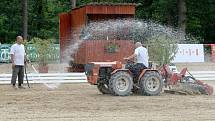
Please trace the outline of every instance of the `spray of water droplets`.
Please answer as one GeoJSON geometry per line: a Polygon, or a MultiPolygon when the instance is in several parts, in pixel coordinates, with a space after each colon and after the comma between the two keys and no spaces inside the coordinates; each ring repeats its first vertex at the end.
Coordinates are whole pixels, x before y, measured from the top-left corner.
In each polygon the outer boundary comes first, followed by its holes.
{"type": "Polygon", "coordinates": [[[184,40],[184,34],[182,31],[169,27],[153,22],[149,21],[145,21],[132,19],[119,19],[115,20],[112,20],[96,22],[92,22],[88,24],[88,26],[83,29],[82,33],[82,37],[86,39],[87,40],[106,40],[107,36],[110,40],[128,40],[141,41],[143,42],[151,39],[152,38],[157,38],[160,36],[167,36],[168,38],[172,38],[172,40],[178,40],[176,41],[183,40],[184,40]]]}
{"type": "Polygon", "coordinates": [[[62,60],[67,63],[72,60],[74,59],[73,54],[77,52],[78,49],[82,42],[89,40],[130,40],[139,41],[143,43],[144,43],[151,40],[155,40],[158,38],[163,37],[167,38],[174,43],[180,43],[185,40],[185,36],[183,32],[178,29],[162,25],[158,23],[150,21],[146,21],[134,19],[110,19],[112,20],[100,21],[96,21],[88,23],[88,25],[83,28],[76,29],[80,31],[81,32],[71,32],[73,33],[71,39],[69,41],[68,45],[63,54],[64,59],[62,60]]]}

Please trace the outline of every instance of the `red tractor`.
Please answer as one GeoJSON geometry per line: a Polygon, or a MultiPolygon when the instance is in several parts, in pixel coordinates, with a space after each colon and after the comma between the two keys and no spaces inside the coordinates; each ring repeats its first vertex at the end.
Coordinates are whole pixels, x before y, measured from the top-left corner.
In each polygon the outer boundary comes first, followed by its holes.
{"type": "Polygon", "coordinates": [[[130,61],[129,60],[124,68],[121,62],[116,61],[114,62],[93,62],[86,64],[85,68],[85,72],[87,76],[87,79],[90,84],[97,85],[98,90],[102,93],[105,94],[109,94],[121,96],[125,96],[131,94],[132,90],[134,92],[138,92],[143,95],[154,96],[159,95],[162,90],[163,85],[163,81],[161,76],[158,70],[150,69],[150,68],[142,70],[138,77],[133,77],[133,75],[129,69],[126,69],[126,66],[131,66],[129,65],[134,64],[130,61]]]}

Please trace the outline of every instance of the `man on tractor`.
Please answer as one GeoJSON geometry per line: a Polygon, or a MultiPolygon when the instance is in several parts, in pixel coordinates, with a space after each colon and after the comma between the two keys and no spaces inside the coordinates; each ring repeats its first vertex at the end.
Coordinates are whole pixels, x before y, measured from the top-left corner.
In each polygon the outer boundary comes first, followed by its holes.
{"type": "Polygon", "coordinates": [[[159,95],[162,90],[163,85],[163,81],[160,74],[158,70],[148,68],[148,52],[146,48],[142,46],[143,45],[139,42],[135,43],[136,48],[134,54],[126,58],[127,62],[125,66],[125,68],[123,68],[122,63],[118,61],[112,62],[92,62],[88,63],[85,67],[85,72],[87,76],[88,82],[94,85],[97,85],[99,91],[103,93],[104,94],[109,94],[121,96],[125,96],[130,94],[131,92],[136,93],[136,92],[142,94],[140,95],[145,95],[154,96],[159,95]],[[133,62],[130,60],[134,58],[136,58],[136,63],[133,62]]]}
{"type": "Polygon", "coordinates": [[[134,64],[126,65],[126,68],[130,70],[133,74],[133,77],[136,78],[138,77],[141,72],[141,70],[148,68],[148,58],[149,60],[148,52],[146,48],[142,46],[141,42],[136,42],[135,45],[136,48],[134,54],[133,54],[130,56],[126,58],[123,59],[128,60],[130,60],[134,58],[136,59],[136,63],[134,64]]]}

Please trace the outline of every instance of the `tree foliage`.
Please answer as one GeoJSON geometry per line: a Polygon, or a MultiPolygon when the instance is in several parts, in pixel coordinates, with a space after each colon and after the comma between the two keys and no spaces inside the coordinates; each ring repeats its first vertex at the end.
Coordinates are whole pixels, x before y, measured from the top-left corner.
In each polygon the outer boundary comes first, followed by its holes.
{"type": "MultiPolygon", "coordinates": [[[[37,37],[45,39],[51,38],[56,39],[58,39],[59,31],[59,25],[58,14],[62,12],[66,12],[70,10],[70,0],[28,0],[28,40],[29,40],[34,37],[37,37]]],[[[5,0],[0,2],[0,39],[1,43],[12,43],[14,42],[17,35],[22,35],[22,5],[20,1],[16,0],[12,0],[8,1],[5,0]]]]}
{"type": "Polygon", "coordinates": [[[35,61],[37,62],[39,66],[46,66],[49,62],[53,62],[56,61],[54,56],[58,51],[57,52],[54,44],[53,45],[53,40],[47,39],[43,39],[35,37],[32,40],[31,38],[31,42],[30,40],[27,44],[32,44],[32,47],[34,47],[37,54],[38,55],[35,61]]]}
{"type": "Polygon", "coordinates": [[[173,38],[169,38],[168,36],[158,36],[160,37],[152,38],[146,44],[148,45],[149,55],[149,59],[154,61],[155,62],[159,65],[168,64],[174,59],[176,52],[177,54],[178,49],[177,45],[179,41],[176,39],[173,40],[173,38]]]}
{"type": "MultiPolygon", "coordinates": [[[[34,37],[38,37],[43,39],[47,39],[51,38],[57,40],[58,40],[59,36],[59,21],[58,14],[62,12],[67,12],[71,10],[71,0],[28,0],[28,38],[29,40],[34,37]]],[[[186,17],[186,32],[200,39],[200,43],[213,43],[215,39],[215,0],[186,0],[186,6],[187,10],[186,17]]],[[[137,3],[136,17],[147,20],[152,20],[168,26],[178,27],[178,15],[177,0],[77,0],[77,6],[81,6],[90,2],[114,2],[118,3],[127,2],[137,3]]],[[[22,35],[22,5],[20,1],[16,0],[2,0],[0,3],[0,39],[1,43],[12,43],[17,35],[22,35]]]]}

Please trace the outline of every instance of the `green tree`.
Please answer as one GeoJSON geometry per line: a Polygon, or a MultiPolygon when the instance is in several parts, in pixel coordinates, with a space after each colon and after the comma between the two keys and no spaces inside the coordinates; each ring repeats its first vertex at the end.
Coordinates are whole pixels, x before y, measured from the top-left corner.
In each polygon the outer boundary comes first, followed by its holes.
{"type": "Polygon", "coordinates": [[[184,0],[177,0],[178,12],[178,25],[180,29],[184,32],[186,32],[186,12],[187,10],[186,5],[186,1],[184,0]]]}
{"type": "MultiPolygon", "coordinates": [[[[78,0],[77,1],[76,5],[79,6],[86,4],[90,2],[107,2],[122,3],[124,2],[137,3],[138,5],[136,9],[136,18],[139,18],[151,21],[155,21],[168,26],[179,27],[186,26],[186,33],[202,39],[199,39],[200,43],[214,43],[215,37],[215,1],[213,0],[193,0],[191,1],[187,0],[185,5],[185,0],[78,0]],[[186,15],[182,10],[181,12],[184,17],[179,17],[182,16],[178,12],[178,7],[180,1],[182,1],[182,6],[186,5],[186,15]]],[[[24,26],[23,25],[24,15],[22,10],[24,3],[28,2],[28,13],[25,15],[28,15],[28,24],[27,24],[28,32],[26,28],[24,33],[25,37],[27,32],[29,40],[34,37],[39,37],[43,39],[47,39],[51,38],[57,40],[58,40],[59,36],[59,21],[58,14],[62,12],[67,12],[71,10],[71,1],[75,0],[22,0],[22,2],[15,0],[6,1],[8,0],[2,0],[0,3],[0,39],[1,43],[14,43],[16,35],[22,35],[24,26]]]]}
{"type": "Polygon", "coordinates": [[[15,0],[10,1],[4,0],[0,2],[0,25],[1,23],[0,30],[0,39],[1,43],[12,43],[14,42],[17,35],[21,35],[21,3],[19,1],[15,0]]]}
{"type": "Polygon", "coordinates": [[[58,14],[62,12],[65,12],[70,10],[70,1],[68,0],[60,0],[62,1],[56,0],[38,0],[36,1],[32,0],[31,3],[30,12],[31,12],[29,20],[29,30],[30,38],[37,37],[44,39],[50,39],[48,38],[58,39],[59,37],[59,19],[58,14]]]}
{"type": "Polygon", "coordinates": [[[23,35],[22,33],[24,39],[27,40],[28,28],[28,0],[22,0],[22,31],[23,35]]]}

